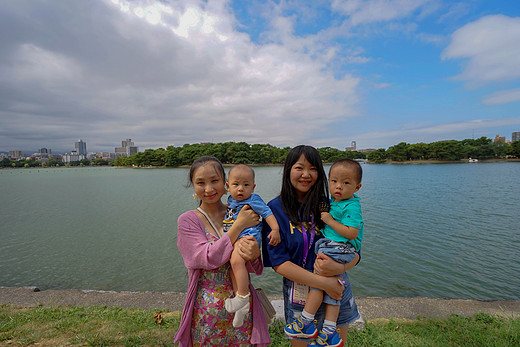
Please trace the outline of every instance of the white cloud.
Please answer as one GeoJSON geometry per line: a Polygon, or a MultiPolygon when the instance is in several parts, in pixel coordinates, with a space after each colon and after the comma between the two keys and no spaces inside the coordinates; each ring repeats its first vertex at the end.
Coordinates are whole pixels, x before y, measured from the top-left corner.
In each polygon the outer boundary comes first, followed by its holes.
{"type": "Polygon", "coordinates": [[[370,0],[366,1],[362,0],[350,0],[346,1],[340,0],[332,0],[332,9],[350,17],[350,21],[353,26],[370,23],[385,21],[389,21],[406,17],[426,4],[430,2],[429,0],[370,0]]]}
{"type": "Polygon", "coordinates": [[[468,85],[479,86],[488,83],[515,80],[520,77],[520,17],[513,18],[502,15],[489,15],[464,26],[453,33],[451,42],[442,54],[442,59],[469,59],[460,75],[456,76],[457,79],[467,81],[468,85]]]}
{"type": "Polygon", "coordinates": [[[484,97],[483,103],[487,105],[498,105],[516,102],[520,101],[520,88],[515,89],[500,91],[490,94],[484,97]]]}
{"type": "MultiPolygon", "coordinates": [[[[77,137],[87,141],[89,150],[100,150],[100,144],[114,143],[113,148],[125,137],[153,148],[167,144],[181,145],[185,143],[239,141],[285,145],[314,142],[316,138],[328,136],[318,131],[339,118],[351,117],[358,101],[357,90],[359,79],[348,74],[338,78],[325,68],[329,55],[298,48],[307,43],[294,38],[288,23],[283,35],[287,44],[271,43],[260,45],[251,42],[248,36],[234,29],[235,19],[227,4],[221,1],[197,1],[162,3],[153,1],[64,2],[54,7],[52,21],[46,17],[47,4],[33,1],[29,5],[21,1],[12,3],[9,9],[17,22],[18,35],[13,35],[0,58],[0,118],[2,122],[0,141],[3,145],[61,148],[67,149],[77,137]],[[47,139],[56,143],[42,143],[40,121],[45,122],[47,139]]],[[[7,30],[7,22],[0,30],[7,30]]]]}

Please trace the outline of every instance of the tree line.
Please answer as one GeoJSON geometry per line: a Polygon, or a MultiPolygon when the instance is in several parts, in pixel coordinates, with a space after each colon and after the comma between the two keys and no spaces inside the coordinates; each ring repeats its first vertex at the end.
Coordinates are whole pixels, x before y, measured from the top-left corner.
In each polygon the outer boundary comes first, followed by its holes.
{"type": "MultiPolygon", "coordinates": [[[[140,167],[153,166],[163,166],[172,167],[186,165],[191,165],[192,162],[201,156],[207,155],[217,157],[223,164],[283,164],[284,160],[291,148],[287,147],[280,148],[269,144],[255,144],[251,145],[245,142],[226,142],[223,143],[186,144],[180,147],[170,146],[166,148],[151,149],[147,149],[143,152],[136,153],[126,157],[118,157],[113,161],[113,165],[118,166],[136,166],[140,167]]],[[[317,148],[324,162],[332,162],[338,159],[348,157],[354,159],[365,158],[365,154],[355,151],[344,151],[330,147],[317,148]]]]}
{"type": "Polygon", "coordinates": [[[466,139],[461,141],[453,140],[439,141],[431,143],[422,143],[410,144],[403,142],[385,149],[379,149],[366,155],[368,160],[374,162],[384,162],[389,160],[402,162],[412,160],[431,160],[454,161],[470,158],[480,159],[505,158],[509,156],[516,157],[520,157],[520,140],[510,144],[499,142],[494,142],[489,138],[485,137],[481,137],[477,139],[466,139]]]}
{"type": "MultiPolygon", "coordinates": [[[[226,142],[224,143],[212,143],[186,144],[180,147],[170,146],[166,148],[147,149],[143,152],[135,153],[127,157],[117,157],[113,162],[108,162],[102,159],[83,160],[67,164],[69,166],[108,165],[146,167],[150,166],[163,167],[174,167],[191,164],[197,158],[204,155],[214,156],[226,164],[282,164],[291,147],[284,147],[280,148],[269,144],[255,144],[251,145],[245,142],[226,142]]],[[[520,157],[520,141],[516,141],[511,144],[499,142],[493,142],[490,138],[483,137],[476,139],[468,139],[460,141],[454,140],[439,141],[431,143],[422,143],[410,144],[402,142],[386,149],[381,148],[367,154],[356,151],[346,151],[330,147],[322,147],[317,149],[323,161],[328,164],[342,158],[365,159],[371,162],[380,163],[388,161],[432,160],[455,161],[467,158],[483,159],[513,157],[520,157]]],[[[13,161],[6,158],[0,161],[0,167],[64,166],[65,164],[54,159],[49,159],[48,163],[38,163],[37,161],[24,159],[17,161],[13,161]]]]}

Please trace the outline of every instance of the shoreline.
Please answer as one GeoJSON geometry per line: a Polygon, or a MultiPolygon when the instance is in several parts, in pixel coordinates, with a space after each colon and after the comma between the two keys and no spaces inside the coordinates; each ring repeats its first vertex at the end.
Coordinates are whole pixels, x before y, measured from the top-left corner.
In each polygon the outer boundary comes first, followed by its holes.
{"type": "MultiPolygon", "coordinates": [[[[72,289],[56,290],[49,289],[41,291],[35,287],[0,287],[0,305],[9,305],[17,307],[56,306],[106,306],[150,310],[154,309],[181,312],[184,306],[185,293],[163,292],[122,292],[72,289]]],[[[413,320],[419,317],[432,318],[446,318],[453,314],[464,316],[470,316],[480,312],[512,318],[520,318],[520,300],[485,300],[417,297],[405,298],[355,297],[357,304],[364,321],[392,319],[400,319],[413,320]]],[[[283,301],[281,296],[268,296],[277,312],[276,317],[283,320],[283,301]]]]}

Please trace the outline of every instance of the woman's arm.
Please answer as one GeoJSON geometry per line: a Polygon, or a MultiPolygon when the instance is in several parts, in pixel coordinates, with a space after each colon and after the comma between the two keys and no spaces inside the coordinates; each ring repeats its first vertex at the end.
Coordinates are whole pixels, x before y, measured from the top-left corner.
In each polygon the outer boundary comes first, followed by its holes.
{"type": "Polygon", "coordinates": [[[277,266],[274,266],[273,269],[282,276],[299,283],[318,288],[325,291],[333,298],[337,300],[341,299],[344,287],[338,280],[336,277],[326,277],[315,274],[289,261],[287,261],[277,266]]]}
{"type": "Polygon", "coordinates": [[[177,246],[183,258],[186,268],[191,269],[205,269],[207,270],[217,268],[228,261],[233,250],[233,246],[229,238],[226,233],[221,239],[214,242],[209,242],[207,238],[204,225],[202,221],[195,212],[190,211],[179,216],[178,223],[177,246]]]}
{"type": "Polygon", "coordinates": [[[347,263],[340,263],[333,260],[328,256],[322,253],[319,253],[316,258],[314,265],[314,269],[319,276],[324,276],[329,277],[339,275],[353,268],[358,262],[360,257],[357,252],[355,258],[351,262],[347,263]]]}

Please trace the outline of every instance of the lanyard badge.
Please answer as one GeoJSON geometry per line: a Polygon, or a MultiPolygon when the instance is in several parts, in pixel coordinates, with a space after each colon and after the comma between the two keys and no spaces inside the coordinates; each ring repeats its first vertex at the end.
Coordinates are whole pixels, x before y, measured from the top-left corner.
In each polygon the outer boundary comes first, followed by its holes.
{"type": "MultiPolygon", "coordinates": [[[[314,216],[315,215],[311,214],[310,241],[309,239],[303,222],[300,215],[300,222],[302,230],[304,245],[303,252],[302,267],[305,269],[308,254],[313,244],[316,232],[315,227],[314,220],[314,216]]],[[[309,290],[309,286],[292,281],[291,299],[291,303],[303,306],[305,305],[309,290]]]]}

